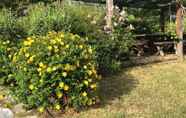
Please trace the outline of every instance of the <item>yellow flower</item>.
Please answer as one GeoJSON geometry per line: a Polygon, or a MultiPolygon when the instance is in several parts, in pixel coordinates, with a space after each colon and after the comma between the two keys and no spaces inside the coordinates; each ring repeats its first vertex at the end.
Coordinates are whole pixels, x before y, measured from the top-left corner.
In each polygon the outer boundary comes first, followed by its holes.
{"type": "Polygon", "coordinates": [[[64,93],[58,92],[57,91],[57,96],[58,98],[62,98],[63,94],[64,93]]]}
{"type": "Polygon", "coordinates": [[[55,107],[57,110],[60,110],[61,108],[59,104],[56,104],[55,107]]]}
{"type": "Polygon", "coordinates": [[[23,43],[26,47],[28,44],[29,46],[28,41],[25,41],[23,43]]]}
{"type": "Polygon", "coordinates": [[[64,90],[67,91],[69,90],[69,86],[68,85],[64,85],[64,90]]]}
{"type": "Polygon", "coordinates": [[[55,53],[59,52],[59,49],[55,49],[54,51],[55,53]]]}
{"type": "Polygon", "coordinates": [[[39,64],[40,67],[43,67],[44,65],[41,61],[39,64]]]}
{"type": "Polygon", "coordinates": [[[92,89],[94,89],[98,86],[96,84],[92,84],[90,87],[92,89]]]}
{"type": "Polygon", "coordinates": [[[88,93],[84,92],[81,94],[85,97],[88,95],[86,94],[88,93]]]}
{"type": "Polygon", "coordinates": [[[0,95],[0,101],[4,99],[4,95],[0,95]]]}
{"type": "Polygon", "coordinates": [[[45,69],[46,68],[46,64],[45,66],[41,61],[39,64],[39,65],[41,68],[42,70],[42,68],[45,69]]]}
{"type": "Polygon", "coordinates": [[[54,66],[52,69],[52,71],[56,71],[58,69],[54,66]]]}
{"type": "Polygon", "coordinates": [[[60,43],[63,47],[64,43],[64,42],[60,42],[60,43]]]}
{"type": "Polygon", "coordinates": [[[40,79],[39,82],[42,83],[43,83],[43,79],[40,79]]]}
{"type": "Polygon", "coordinates": [[[51,40],[52,45],[53,44],[56,44],[56,40],[51,40]]]}
{"type": "Polygon", "coordinates": [[[28,58],[30,55],[29,53],[26,53],[25,56],[26,57],[28,58]]]}
{"type": "Polygon", "coordinates": [[[97,74],[97,71],[94,69],[91,71],[95,74],[97,74]]]}
{"type": "Polygon", "coordinates": [[[82,49],[83,49],[83,45],[79,45],[79,48],[82,49]]]}
{"type": "Polygon", "coordinates": [[[25,46],[29,46],[35,41],[30,38],[27,38],[27,40],[23,42],[25,46]]]}
{"type": "Polygon", "coordinates": [[[92,53],[92,49],[90,48],[89,47],[88,51],[91,55],[92,53]]]}
{"type": "Polygon", "coordinates": [[[43,70],[40,68],[38,68],[37,71],[40,72],[43,70]]]}
{"type": "Polygon", "coordinates": [[[29,60],[32,62],[34,59],[35,55],[34,55],[30,57],[29,60]]]}
{"type": "Polygon", "coordinates": [[[90,77],[92,75],[92,71],[90,70],[87,71],[87,72],[90,77]]]}
{"type": "Polygon", "coordinates": [[[38,110],[40,113],[44,112],[44,107],[39,107],[38,110]]]}
{"type": "Polygon", "coordinates": [[[34,89],[34,85],[30,84],[32,85],[29,85],[29,89],[32,90],[34,89]]]}
{"type": "Polygon", "coordinates": [[[66,64],[64,68],[64,70],[69,71],[70,71],[71,67],[70,64],[66,64]]]}
{"type": "Polygon", "coordinates": [[[55,45],[54,48],[57,49],[58,49],[58,46],[55,45]]]}
{"type": "Polygon", "coordinates": [[[60,82],[59,85],[60,88],[63,88],[64,86],[64,82],[60,82]]]}
{"type": "Polygon", "coordinates": [[[31,37],[28,37],[27,40],[32,40],[31,37]]]}
{"type": "Polygon", "coordinates": [[[52,72],[52,68],[50,67],[48,67],[47,70],[47,72],[51,73],[52,72]]]}
{"type": "Polygon", "coordinates": [[[65,48],[69,48],[69,47],[68,43],[65,47],[65,48]]]}
{"type": "Polygon", "coordinates": [[[33,62],[34,58],[34,56],[33,56],[29,58],[27,62],[29,64],[31,64],[33,62]]]}
{"type": "Polygon", "coordinates": [[[62,75],[63,77],[67,77],[67,72],[63,72],[62,75]]]}
{"type": "Polygon", "coordinates": [[[83,83],[87,86],[88,86],[89,82],[86,80],[85,79],[83,83]]]}
{"type": "Polygon", "coordinates": [[[59,42],[61,41],[61,39],[57,37],[54,39],[59,42]]]}
{"type": "Polygon", "coordinates": [[[62,38],[64,38],[64,34],[62,32],[60,36],[62,38]]]}
{"type": "Polygon", "coordinates": [[[52,50],[52,46],[48,46],[48,50],[52,51],[50,50],[52,50]]]}

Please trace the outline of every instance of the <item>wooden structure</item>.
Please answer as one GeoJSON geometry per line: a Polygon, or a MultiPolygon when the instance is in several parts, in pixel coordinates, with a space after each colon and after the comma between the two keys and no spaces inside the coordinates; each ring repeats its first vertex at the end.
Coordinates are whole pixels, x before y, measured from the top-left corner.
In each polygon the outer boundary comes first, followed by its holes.
{"type": "Polygon", "coordinates": [[[112,29],[112,21],[113,11],[114,5],[113,4],[113,0],[107,0],[106,3],[107,13],[106,18],[107,16],[106,21],[107,27],[110,29],[112,29]]]}
{"type": "MultiPolygon", "coordinates": [[[[78,1],[82,1],[96,3],[100,3],[105,4],[106,2],[107,10],[107,26],[111,28],[112,26],[112,22],[111,22],[113,11],[113,6],[116,5],[120,7],[118,8],[127,7],[139,8],[150,9],[160,9],[160,27],[162,32],[164,32],[165,28],[164,29],[165,23],[165,10],[168,9],[170,10],[170,7],[168,6],[174,6],[176,14],[176,32],[178,39],[179,37],[179,41],[177,44],[177,51],[176,51],[178,56],[179,56],[182,61],[184,56],[183,53],[183,30],[184,32],[183,25],[183,5],[186,4],[186,0],[75,0],[78,1]],[[180,2],[181,1],[183,2],[180,2]]],[[[155,43],[160,46],[162,46],[164,44],[162,43],[155,43]]],[[[160,48],[159,51],[161,51],[162,47],[161,48],[159,47],[160,48]]],[[[169,44],[171,43],[166,43],[166,45],[169,44]]]]}
{"type": "Polygon", "coordinates": [[[184,15],[183,17],[184,13],[184,9],[181,3],[178,2],[176,5],[176,32],[178,39],[179,37],[179,43],[178,41],[177,47],[178,51],[177,49],[178,56],[180,56],[180,58],[182,61],[184,57],[183,50],[183,38],[184,26],[183,22],[184,24],[184,18],[183,20],[184,15]]]}

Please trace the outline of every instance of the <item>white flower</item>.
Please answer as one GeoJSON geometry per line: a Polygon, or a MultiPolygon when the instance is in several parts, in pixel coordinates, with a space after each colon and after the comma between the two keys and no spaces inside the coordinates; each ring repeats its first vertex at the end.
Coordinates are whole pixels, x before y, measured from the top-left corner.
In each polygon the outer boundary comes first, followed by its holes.
{"type": "Polygon", "coordinates": [[[124,21],[124,18],[123,17],[119,17],[119,22],[124,21]]]}
{"type": "Polygon", "coordinates": [[[126,11],[122,10],[120,13],[121,16],[124,16],[126,13],[126,11]]]}
{"type": "Polygon", "coordinates": [[[129,26],[130,30],[134,30],[134,27],[131,23],[129,26]]]}
{"type": "Polygon", "coordinates": [[[119,7],[117,6],[114,7],[116,8],[114,9],[119,10],[119,7]]]}
{"type": "Polygon", "coordinates": [[[115,22],[112,24],[115,26],[119,25],[115,22]]]}

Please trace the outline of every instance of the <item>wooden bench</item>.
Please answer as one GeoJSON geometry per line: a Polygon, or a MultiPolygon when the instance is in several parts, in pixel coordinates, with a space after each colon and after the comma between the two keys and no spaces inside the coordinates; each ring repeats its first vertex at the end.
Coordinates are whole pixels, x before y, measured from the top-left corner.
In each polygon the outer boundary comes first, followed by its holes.
{"type": "Polygon", "coordinates": [[[134,50],[138,51],[137,52],[137,56],[141,56],[144,55],[144,48],[147,48],[148,46],[148,41],[146,40],[137,40],[135,41],[134,50]]]}
{"type": "Polygon", "coordinates": [[[177,42],[175,41],[163,41],[159,42],[154,42],[154,46],[155,45],[157,49],[157,53],[156,54],[158,55],[165,56],[165,54],[163,50],[165,46],[169,46],[170,45],[174,46],[175,52],[176,50],[176,46],[177,42]]]}

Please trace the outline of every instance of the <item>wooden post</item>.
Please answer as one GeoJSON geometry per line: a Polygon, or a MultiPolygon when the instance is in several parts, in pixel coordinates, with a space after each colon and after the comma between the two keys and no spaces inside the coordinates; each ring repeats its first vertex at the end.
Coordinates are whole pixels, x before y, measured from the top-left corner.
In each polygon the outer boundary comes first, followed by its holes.
{"type": "Polygon", "coordinates": [[[176,10],[177,10],[176,15],[176,33],[179,40],[178,44],[177,45],[177,50],[178,56],[179,56],[181,61],[183,61],[184,57],[183,48],[183,36],[184,26],[183,22],[184,24],[183,19],[183,7],[182,9],[181,4],[177,3],[176,10]]]}
{"type": "Polygon", "coordinates": [[[111,31],[112,27],[112,23],[113,11],[114,5],[113,4],[113,0],[106,0],[106,9],[107,7],[106,19],[107,29],[108,27],[111,31]]]}

